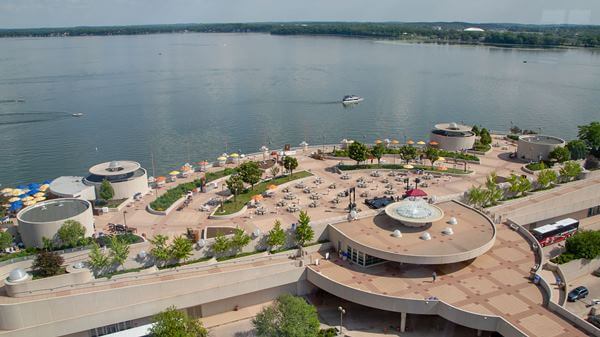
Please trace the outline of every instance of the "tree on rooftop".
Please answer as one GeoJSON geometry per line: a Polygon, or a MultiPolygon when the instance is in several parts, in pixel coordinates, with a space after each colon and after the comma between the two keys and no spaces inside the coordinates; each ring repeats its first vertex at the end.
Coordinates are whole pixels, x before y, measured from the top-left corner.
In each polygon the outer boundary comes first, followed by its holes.
{"type": "Polygon", "coordinates": [[[570,151],[571,159],[574,160],[578,160],[585,159],[588,153],[588,149],[587,146],[585,142],[581,140],[571,140],[573,141],[569,141],[566,145],[566,148],[570,151]]]}
{"type": "Polygon", "coordinates": [[[192,254],[193,249],[193,245],[192,241],[188,238],[182,235],[181,235],[174,238],[169,248],[170,252],[170,256],[178,260],[187,260],[192,254]]]}
{"type": "Polygon", "coordinates": [[[579,132],[578,130],[578,135],[579,139],[585,142],[591,154],[596,157],[600,157],[600,122],[594,121],[587,125],[578,126],[579,132]]]}
{"type": "Polygon", "coordinates": [[[182,311],[177,310],[174,306],[172,306],[153,317],[154,323],[150,329],[150,335],[157,337],[208,337],[208,332],[199,320],[192,319],[187,314],[182,311]]]}
{"type": "Polygon", "coordinates": [[[311,220],[309,216],[305,211],[300,211],[299,217],[298,224],[295,231],[295,235],[296,241],[301,248],[308,242],[312,241],[314,237],[314,231],[310,225],[311,220]]]}
{"type": "Polygon", "coordinates": [[[122,239],[117,235],[110,236],[109,245],[110,249],[109,256],[112,264],[116,264],[118,266],[123,266],[129,255],[129,245],[126,241],[122,239]]]}
{"type": "Polygon", "coordinates": [[[262,171],[259,166],[257,162],[253,161],[249,161],[241,164],[238,168],[239,173],[241,178],[245,183],[250,184],[253,190],[254,185],[260,181],[262,177],[262,171]]]}
{"type": "Polygon", "coordinates": [[[167,246],[168,237],[161,234],[159,234],[148,240],[152,246],[150,253],[153,256],[156,263],[159,266],[165,263],[171,259],[171,251],[168,245],[167,246]]]}
{"type": "Polygon", "coordinates": [[[102,275],[110,265],[110,259],[108,255],[101,251],[100,246],[94,242],[90,251],[89,255],[89,259],[87,262],[88,266],[94,271],[95,275],[102,275]]]}
{"type": "Polygon", "coordinates": [[[270,306],[263,309],[252,321],[259,337],[317,337],[319,332],[320,325],[315,307],[307,303],[303,298],[286,294],[281,296],[270,306]]]}
{"type": "Polygon", "coordinates": [[[480,139],[480,143],[486,146],[491,144],[492,143],[492,139],[490,134],[488,130],[486,128],[482,128],[479,135],[480,139]]]}
{"type": "Polygon", "coordinates": [[[582,170],[582,168],[580,164],[574,161],[568,161],[564,163],[562,167],[559,171],[561,180],[567,182],[568,182],[576,178],[581,174],[582,170]]]}
{"type": "Polygon", "coordinates": [[[485,183],[486,189],[484,192],[483,206],[492,206],[497,204],[499,200],[503,198],[504,194],[503,190],[497,185],[497,176],[496,172],[492,172],[487,178],[485,183]]]}
{"type": "Polygon", "coordinates": [[[557,182],[558,178],[557,174],[554,170],[548,169],[544,169],[539,172],[537,176],[537,182],[541,189],[545,189],[551,186],[552,184],[557,182]]]}
{"type": "Polygon", "coordinates": [[[218,232],[216,236],[212,245],[212,249],[213,251],[216,255],[220,255],[226,253],[231,247],[231,242],[229,238],[228,238],[220,232],[218,232]]]}
{"type": "Polygon", "coordinates": [[[101,184],[100,186],[99,193],[100,198],[104,200],[111,200],[114,196],[114,190],[110,182],[106,179],[104,179],[101,184]]]}
{"type": "Polygon", "coordinates": [[[3,231],[1,232],[0,233],[0,250],[4,251],[6,249],[11,247],[13,243],[13,236],[7,231],[3,231]]]}
{"type": "Polygon", "coordinates": [[[415,160],[413,159],[417,158],[418,152],[416,148],[412,146],[407,145],[403,145],[399,150],[401,158],[406,161],[407,165],[408,164],[410,160],[415,160]]]}
{"type": "Polygon", "coordinates": [[[385,153],[387,151],[386,150],[385,146],[381,143],[379,143],[372,147],[371,152],[372,155],[377,159],[378,163],[379,166],[381,162],[381,159],[385,153]]]}
{"type": "Polygon", "coordinates": [[[480,132],[480,130],[478,126],[477,125],[473,125],[472,129],[471,131],[477,136],[479,136],[480,132]]]}
{"type": "Polygon", "coordinates": [[[57,232],[57,235],[60,240],[62,244],[71,247],[75,247],[85,238],[86,229],[81,223],[75,220],[66,220],[57,232]]]}
{"type": "Polygon", "coordinates": [[[356,165],[360,165],[360,162],[364,161],[367,159],[370,152],[368,147],[365,145],[359,142],[355,141],[356,142],[351,143],[348,148],[348,157],[356,161],[356,165]]]}
{"type": "Polygon", "coordinates": [[[226,183],[227,187],[234,197],[234,202],[237,203],[237,196],[243,192],[244,188],[243,181],[240,175],[239,174],[235,174],[231,176],[230,177],[230,178],[226,180],[225,184],[226,183]]]}
{"type": "Polygon", "coordinates": [[[433,170],[434,166],[434,163],[440,158],[439,151],[437,148],[431,147],[427,147],[424,153],[425,157],[431,162],[431,167],[433,170]]]}
{"type": "Polygon", "coordinates": [[[32,269],[36,275],[43,277],[47,277],[54,276],[60,273],[63,268],[62,265],[64,262],[64,258],[55,252],[47,251],[42,250],[38,253],[35,258],[32,265],[32,269]]]}
{"type": "Polygon", "coordinates": [[[296,158],[295,157],[287,156],[283,158],[283,164],[284,168],[290,171],[290,179],[293,174],[293,170],[295,170],[298,166],[298,162],[296,158]]]}
{"type": "Polygon", "coordinates": [[[549,153],[548,157],[549,159],[557,161],[558,163],[562,163],[567,161],[571,159],[571,154],[569,150],[565,147],[560,146],[555,148],[549,153]]]}
{"type": "Polygon", "coordinates": [[[238,252],[240,251],[246,246],[250,243],[251,239],[249,235],[247,235],[243,229],[238,227],[234,229],[234,233],[230,240],[230,246],[234,251],[238,252]]]}
{"type": "Polygon", "coordinates": [[[526,192],[530,191],[531,189],[531,183],[527,177],[525,176],[519,176],[514,174],[510,174],[512,175],[507,179],[510,185],[509,190],[510,191],[516,196],[522,196],[526,194],[526,192]]]}
{"type": "Polygon", "coordinates": [[[281,222],[277,219],[274,224],[274,227],[268,232],[267,237],[267,243],[271,249],[271,250],[275,250],[280,247],[284,245],[286,240],[286,236],[284,231],[281,227],[281,222]]]}
{"type": "Polygon", "coordinates": [[[466,196],[466,198],[467,202],[477,208],[482,206],[485,202],[485,190],[480,186],[473,186],[467,191],[466,196]]]}

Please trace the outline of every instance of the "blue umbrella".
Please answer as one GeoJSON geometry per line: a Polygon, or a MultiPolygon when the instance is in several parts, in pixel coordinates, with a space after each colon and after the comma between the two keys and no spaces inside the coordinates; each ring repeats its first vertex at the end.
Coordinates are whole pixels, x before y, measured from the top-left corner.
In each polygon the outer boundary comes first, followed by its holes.
{"type": "Polygon", "coordinates": [[[46,180],[42,182],[44,183],[42,184],[49,184],[53,181],[51,180],[46,180]]]}
{"type": "Polygon", "coordinates": [[[18,196],[18,197],[22,199],[23,198],[27,197],[28,195],[29,194],[25,193],[18,196]]]}
{"type": "Polygon", "coordinates": [[[31,196],[39,192],[39,190],[35,189],[33,190],[31,190],[26,193],[29,196],[31,196]]]}
{"type": "Polygon", "coordinates": [[[15,188],[20,189],[22,190],[27,189],[27,186],[22,184],[20,185],[19,185],[15,188]]]}
{"type": "Polygon", "coordinates": [[[40,184],[35,183],[31,183],[27,185],[27,186],[29,190],[38,190],[40,186],[40,184]]]}
{"type": "Polygon", "coordinates": [[[17,211],[23,207],[23,206],[22,202],[18,201],[13,203],[12,203],[10,207],[9,206],[9,211],[17,211]]]}

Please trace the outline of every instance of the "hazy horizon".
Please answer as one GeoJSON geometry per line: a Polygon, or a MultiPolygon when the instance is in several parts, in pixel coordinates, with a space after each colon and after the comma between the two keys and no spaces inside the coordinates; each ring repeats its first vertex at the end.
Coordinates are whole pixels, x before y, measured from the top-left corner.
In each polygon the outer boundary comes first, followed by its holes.
{"type": "Polygon", "coordinates": [[[378,0],[375,4],[357,0],[307,0],[300,2],[276,0],[173,0],[169,1],[159,0],[3,0],[0,4],[0,28],[48,28],[86,26],[115,26],[188,23],[217,23],[286,22],[310,21],[317,22],[335,21],[354,22],[462,22],[485,23],[550,24],[569,24],[600,25],[600,1],[582,0],[574,0],[567,3],[561,0],[531,0],[526,3],[516,0],[495,1],[491,0],[378,0]]]}

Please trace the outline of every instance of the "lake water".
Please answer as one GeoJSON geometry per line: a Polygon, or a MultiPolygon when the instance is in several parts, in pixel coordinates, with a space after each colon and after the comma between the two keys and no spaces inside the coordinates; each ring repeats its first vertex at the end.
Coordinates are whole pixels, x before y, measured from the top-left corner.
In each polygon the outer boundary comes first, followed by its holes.
{"type": "Polygon", "coordinates": [[[450,121],[481,124],[493,130],[506,130],[513,123],[521,127],[568,138],[576,136],[576,125],[600,119],[600,53],[584,50],[521,50],[484,47],[412,44],[329,37],[287,37],[256,34],[166,34],[166,35],[22,39],[0,39],[0,183],[6,186],[71,174],[82,175],[95,163],[118,159],[137,160],[150,170],[151,152],[155,156],[156,174],[163,174],[187,161],[213,160],[223,152],[255,152],[262,144],[278,149],[288,142],[295,146],[305,139],[309,144],[334,143],[345,137],[370,142],[378,138],[426,139],[433,123],[450,121]],[[365,101],[353,108],[343,108],[339,102],[344,94],[355,94],[365,97],[365,101]],[[76,111],[86,115],[80,118],[70,117],[76,111]],[[5,102],[22,97],[26,102],[5,102]]]}

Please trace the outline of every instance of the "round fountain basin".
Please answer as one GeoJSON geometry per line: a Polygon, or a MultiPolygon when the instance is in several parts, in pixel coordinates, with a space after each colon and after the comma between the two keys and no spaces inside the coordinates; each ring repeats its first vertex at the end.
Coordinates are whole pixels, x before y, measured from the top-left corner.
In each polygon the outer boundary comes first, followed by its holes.
{"type": "Polygon", "coordinates": [[[387,205],[384,212],[390,217],[402,223],[403,225],[411,227],[422,227],[439,220],[443,218],[444,214],[443,210],[436,206],[419,199],[417,200],[405,200],[387,205]]]}

